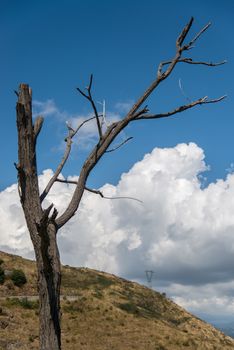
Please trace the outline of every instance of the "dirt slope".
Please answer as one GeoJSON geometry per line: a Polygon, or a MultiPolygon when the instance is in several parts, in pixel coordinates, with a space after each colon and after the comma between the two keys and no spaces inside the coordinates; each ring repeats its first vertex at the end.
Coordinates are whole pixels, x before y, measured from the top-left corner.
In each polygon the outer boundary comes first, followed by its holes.
{"type": "MultiPolygon", "coordinates": [[[[64,350],[128,350],[132,349],[139,350],[168,350],[191,349],[201,350],[206,349],[219,350],[234,349],[234,339],[228,337],[211,326],[195,317],[161,294],[136,283],[130,282],[109,274],[88,269],[65,266],[63,270],[62,285],[62,341],[64,350]]],[[[21,350],[38,349],[38,302],[30,297],[37,294],[36,289],[36,275],[34,262],[15,256],[0,252],[0,257],[4,262],[1,266],[6,270],[23,269],[29,282],[20,288],[14,286],[9,279],[5,281],[4,285],[0,285],[0,349],[17,349],[21,350]],[[9,298],[9,296],[19,296],[16,298],[9,298]]]]}

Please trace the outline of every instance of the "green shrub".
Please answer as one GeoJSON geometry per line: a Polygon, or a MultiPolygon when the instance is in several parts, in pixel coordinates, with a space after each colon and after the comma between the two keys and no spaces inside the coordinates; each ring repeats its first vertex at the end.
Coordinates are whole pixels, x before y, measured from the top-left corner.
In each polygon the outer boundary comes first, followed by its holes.
{"type": "Polygon", "coordinates": [[[20,306],[25,309],[38,309],[39,305],[39,304],[38,300],[29,300],[28,298],[24,298],[20,300],[19,303],[20,306]]]}
{"type": "Polygon", "coordinates": [[[113,282],[111,279],[101,275],[99,275],[98,277],[97,275],[96,281],[97,279],[97,284],[98,284],[103,288],[109,287],[109,286],[114,284],[114,280],[113,282]]]}
{"type": "Polygon", "coordinates": [[[4,260],[0,258],[0,264],[1,266],[4,262],[4,260]]]}
{"type": "Polygon", "coordinates": [[[138,307],[133,303],[132,303],[128,302],[130,303],[126,303],[118,304],[117,306],[124,311],[125,311],[132,314],[138,314],[139,312],[138,307]]]}
{"type": "Polygon", "coordinates": [[[27,280],[25,274],[22,270],[13,270],[10,277],[14,284],[15,285],[19,287],[20,287],[26,283],[27,283],[27,280]]]}
{"type": "Polygon", "coordinates": [[[5,273],[3,267],[2,269],[0,265],[0,284],[3,284],[5,280],[5,273]]]}
{"type": "Polygon", "coordinates": [[[21,307],[25,309],[29,309],[31,310],[33,309],[38,310],[39,306],[39,301],[37,300],[30,300],[26,297],[27,298],[21,298],[23,299],[17,298],[7,298],[5,304],[7,307],[16,306],[21,307]]]}

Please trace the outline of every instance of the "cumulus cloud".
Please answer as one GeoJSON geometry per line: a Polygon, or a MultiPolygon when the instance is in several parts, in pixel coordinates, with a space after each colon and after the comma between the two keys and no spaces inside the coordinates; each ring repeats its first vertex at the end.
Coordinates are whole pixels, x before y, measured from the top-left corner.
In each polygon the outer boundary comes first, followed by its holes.
{"type": "Polygon", "coordinates": [[[0,238],[1,242],[0,249],[3,250],[14,252],[24,255],[29,253],[31,250],[31,243],[28,237],[26,225],[23,217],[19,202],[18,195],[17,185],[14,184],[6,189],[0,193],[0,215],[1,219],[0,238]]]}
{"type": "MultiPolygon", "coordinates": [[[[234,241],[234,173],[229,173],[225,180],[221,179],[204,187],[200,176],[209,168],[205,163],[203,150],[193,143],[180,144],[173,148],[156,148],[133,166],[128,172],[123,174],[117,185],[105,184],[100,190],[108,197],[128,196],[140,199],[143,203],[127,199],[117,200],[106,200],[86,191],[78,212],[62,230],[59,235],[59,244],[63,263],[79,266],[87,266],[115,273],[134,280],[145,281],[144,270],[151,270],[155,272],[153,282],[155,288],[166,292],[182,305],[194,311],[202,310],[233,313],[234,301],[233,295],[234,285],[233,271],[234,241]]],[[[0,236],[1,242],[0,249],[28,256],[32,256],[32,248],[18,200],[17,185],[13,185],[0,193],[0,213],[1,221],[0,236]]],[[[61,183],[56,183],[47,198],[45,205],[53,202],[60,212],[64,210],[72,194],[74,186],[61,183]]],[[[45,187],[46,183],[53,174],[51,170],[46,170],[39,178],[41,188],[45,187]]]]}

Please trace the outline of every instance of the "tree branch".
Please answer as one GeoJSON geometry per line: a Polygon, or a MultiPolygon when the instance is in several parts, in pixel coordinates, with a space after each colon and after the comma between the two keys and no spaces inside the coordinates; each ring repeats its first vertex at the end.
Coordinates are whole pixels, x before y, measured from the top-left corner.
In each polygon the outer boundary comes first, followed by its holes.
{"type": "Polygon", "coordinates": [[[160,63],[158,67],[157,77],[159,78],[165,75],[168,76],[168,71],[171,72],[171,68],[174,69],[175,65],[180,62],[182,62],[190,64],[197,64],[211,66],[218,66],[223,64],[227,62],[226,60],[221,62],[216,63],[200,61],[194,61],[190,58],[185,58],[181,59],[181,54],[185,51],[187,51],[193,47],[193,45],[198,38],[210,27],[211,23],[209,23],[200,30],[195,36],[187,45],[181,46],[189,31],[192,25],[193,21],[193,16],[190,21],[184,29],[177,40],[176,44],[177,48],[177,52],[174,58],[174,59],[160,63]],[[170,65],[166,72],[162,74],[162,67],[166,65],[170,65]]]}
{"type": "MultiPolygon", "coordinates": [[[[132,197],[126,196],[110,197],[106,196],[99,190],[92,189],[85,186],[85,188],[83,188],[89,192],[99,195],[101,198],[106,199],[112,200],[113,199],[128,199],[137,201],[141,203],[143,203],[144,202],[136,198],[132,197]]],[[[78,183],[78,181],[68,180],[58,179],[55,181],[68,184],[72,184],[77,185],[78,183]]]]}
{"type": "Polygon", "coordinates": [[[113,148],[109,150],[106,150],[106,153],[109,153],[114,151],[118,149],[132,139],[134,138],[132,137],[128,137],[128,138],[124,140],[124,141],[113,148]]]}
{"type": "Polygon", "coordinates": [[[56,182],[57,182],[69,184],[72,184],[77,185],[78,183],[78,181],[70,180],[66,180],[58,178],[57,177],[56,182]]]}
{"type": "Polygon", "coordinates": [[[54,174],[50,180],[49,181],[46,187],[40,196],[40,198],[41,204],[48,194],[54,183],[61,172],[70,154],[72,143],[71,137],[68,136],[66,140],[66,148],[63,157],[54,174]]]}
{"type": "Polygon", "coordinates": [[[197,105],[199,105],[211,103],[216,103],[221,101],[227,97],[225,94],[224,96],[220,97],[220,98],[208,100],[208,97],[206,96],[190,103],[185,105],[180,106],[173,110],[165,113],[153,114],[145,114],[138,117],[134,120],[151,119],[156,119],[168,117],[175,114],[180,113],[188,109],[190,109],[196,106],[197,105]]]}
{"type": "Polygon", "coordinates": [[[147,105],[142,109],[138,111],[138,112],[134,114],[134,118],[136,118],[141,115],[147,113],[149,110],[147,105]]]}
{"type": "Polygon", "coordinates": [[[194,19],[192,16],[190,20],[188,23],[183,29],[178,38],[176,42],[176,45],[179,51],[181,49],[181,45],[182,45],[191,27],[193,23],[194,19]]]}
{"type": "Polygon", "coordinates": [[[101,198],[112,200],[119,199],[127,199],[136,201],[140,203],[142,203],[144,202],[136,198],[127,196],[110,197],[105,196],[101,191],[88,188],[89,187],[85,187],[85,191],[86,190],[90,192],[98,195],[102,197],[101,198]]]}
{"type": "MultiPolygon", "coordinates": [[[[108,148],[123,129],[130,123],[135,120],[146,119],[154,119],[168,117],[177,113],[182,112],[199,104],[205,104],[218,102],[225,98],[224,96],[217,99],[208,100],[208,98],[204,97],[188,104],[189,105],[184,105],[166,113],[154,114],[147,114],[148,108],[146,112],[144,109],[140,110],[141,106],[159,85],[163,81],[168,78],[174,69],[177,63],[182,62],[190,64],[203,64],[212,66],[220,64],[193,61],[189,58],[182,58],[183,52],[192,48],[192,46],[205,31],[209,28],[210,24],[209,24],[202,28],[188,44],[183,44],[190,30],[193,23],[193,18],[191,18],[178,37],[176,41],[176,52],[174,58],[167,62],[168,66],[166,70],[162,73],[163,66],[167,65],[164,61],[159,64],[156,78],[153,81],[133,105],[125,117],[121,120],[109,126],[103,135],[99,132],[100,139],[98,143],[91,152],[87,158],[81,170],[77,184],[71,200],[67,208],[61,216],[55,219],[59,229],[61,227],[74,215],[78,208],[86,186],[86,182],[89,175],[92,170],[96,165],[108,148]]],[[[91,90],[92,82],[92,76],[91,76],[87,95],[79,89],[77,89],[84,97],[90,101],[89,91],[91,90]]],[[[98,126],[101,123],[97,123],[98,126]]]]}
{"type": "MultiPolygon", "coordinates": [[[[175,55],[173,59],[167,62],[169,65],[165,72],[162,72],[162,69],[165,64],[164,62],[161,62],[158,67],[157,76],[156,78],[149,87],[142,95],[133,106],[130,110],[128,114],[129,119],[134,118],[134,116],[140,107],[144,102],[152,93],[158,86],[164,80],[169,77],[178,62],[182,62],[181,57],[183,52],[189,49],[192,45],[208,28],[210,24],[207,25],[199,31],[199,32],[187,45],[181,46],[186,38],[188,33],[190,30],[193,23],[193,16],[188,23],[183,29],[176,41],[176,51],[175,55]]],[[[192,62],[185,62],[188,63],[192,62]]]]}
{"type": "Polygon", "coordinates": [[[89,86],[86,88],[88,92],[88,95],[83,92],[80,88],[77,88],[78,92],[87,99],[88,99],[91,104],[92,107],[95,115],[96,119],[97,126],[100,140],[102,139],[102,132],[101,125],[99,119],[99,117],[96,106],[92,97],[91,89],[92,89],[93,76],[91,73],[90,79],[89,86]]]}
{"type": "Polygon", "coordinates": [[[45,119],[41,116],[38,116],[35,121],[34,124],[33,128],[34,134],[34,136],[35,140],[36,140],[41,130],[44,120],[45,119]]]}
{"type": "Polygon", "coordinates": [[[211,22],[210,22],[202,28],[195,36],[188,44],[187,47],[191,48],[195,42],[211,25],[211,22]]]}
{"type": "Polygon", "coordinates": [[[96,116],[94,116],[92,117],[87,119],[78,125],[78,126],[75,130],[71,129],[67,124],[68,130],[68,134],[66,138],[65,137],[66,146],[64,154],[61,161],[56,169],[54,174],[48,183],[46,187],[40,196],[40,200],[42,204],[42,202],[46,197],[53,185],[57,178],[61,172],[66,162],[69,157],[71,151],[72,143],[72,138],[76,135],[83,125],[92,120],[96,118],[96,116]]]}
{"type": "MultiPolygon", "coordinates": [[[[222,65],[228,62],[226,61],[228,60],[224,60],[220,62],[212,63],[214,62],[197,61],[193,61],[193,59],[191,58],[183,58],[178,60],[177,63],[184,63],[198,65],[204,65],[213,67],[222,65]]],[[[172,60],[167,61],[161,62],[161,69],[164,66],[172,63],[172,60]]]]}

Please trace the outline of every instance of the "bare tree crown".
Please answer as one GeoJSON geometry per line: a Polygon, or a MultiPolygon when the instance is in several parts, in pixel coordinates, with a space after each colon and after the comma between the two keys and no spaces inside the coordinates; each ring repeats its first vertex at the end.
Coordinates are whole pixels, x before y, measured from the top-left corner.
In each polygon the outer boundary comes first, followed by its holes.
{"type": "MultiPolygon", "coordinates": [[[[147,89],[138,99],[123,119],[110,125],[104,133],[100,122],[102,115],[98,114],[96,106],[92,96],[93,78],[92,73],[88,85],[83,92],[79,87],[77,90],[90,104],[94,113],[94,117],[88,119],[79,125],[75,130],[68,128],[68,134],[66,138],[66,149],[64,155],[53,176],[40,197],[42,202],[55,182],[59,180],[58,178],[70,154],[72,143],[72,139],[78,132],[83,125],[93,119],[96,119],[97,130],[99,137],[99,141],[87,158],[82,169],[71,201],[64,213],[55,220],[59,227],[63,226],[75,213],[78,208],[84,189],[87,190],[86,181],[90,172],[104,153],[113,151],[129,141],[131,138],[127,139],[115,148],[107,149],[120,132],[131,122],[144,119],[155,119],[168,117],[192,108],[199,105],[219,102],[227,96],[223,96],[213,99],[209,99],[208,96],[204,96],[187,104],[179,106],[173,110],[162,113],[149,113],[148,106],[141,107],[152,93],[164,80],[168,78],[178,63],[184,63],[192,65],[203,65],[213,67],[223,65],[227,61],[217,62],[195,61],[190,57],[183,58],[183,53],[191,50],[197,41],[206,30],[210,27],[211,23],[209,23],[205,26],[187,43],[184,42],[193,24],[193,18],[191,18],[187,25],[183,29],[176,41],[176,51],[174,57],[169,60],[161,62],[158,66],[156,77],[147,89]]],[[[40,126],[42,123],[40,116],[40,126]]]]}
{"type": "MultiPolygon", "coordinates": [[[[176,52],[174,58],[160,63],[158,68],[156,77],[151,84],[139,98],[124,118],[117,122],[112,123],[103,135],[102,127],[100,121],[102,115],[98,114],[96,105],[93,99],[92,95],[93,75],[91,74],[89,82],[85,92],[78,88],[77,89],[80,94],[88,100],[94,112],[94,117],[88,119],[83,122],[74,130],[68,125],[68,134],[66,138],[66,149],[62,159],[57,168],[53,176],[40,196],[41,203],[46,197],[54,183],[59,180],[59,176],[68,158],[71,151],[73,137],[77,134],[83,125],[93,119],[96,120],[97,129],[99,137],[99,141],[86,160],[80,174],[72,199],[64,213],[56,219],[58,227],[63,226],[75,213],[78,208],[84,189],[86,189],[86,181],[90,172],[105,152],[110,152],[114,150],[108,150],[109,146],[116,137],[130,122],[145,119],[154,119],[168,117],[199,105],[218,102],[224,99],[225,96],[214,99],[210,99],[206,96],[200,98],[187,104],[179,106],[173,110],[164,113],[154,114],[150,114],[147,106],[140,108],[147,99],[158,86],[162,82],[170,75],[178,63],[183,63],[199,65],[204,65],[212,67],[224,64],[226,61],[216,63],[201,61],[195,61],[190,57],[182,58],[183,53],[190,50],[194,47],[195,43],[211,24],[209,23],[204,27],[186,44],[184,42],[193,23],[193,16],[188,23],[183,29],[176,41],[176,52]]],[[[24,96],[31,95],[30,89],[21,84],[19,94],[19,105],[27,103],[24,96]],[[27,94],[22,94],[25,89],[29,89],[27,94]]],[[[43,117],[39,116],[34,123],[34,128],[35,142],[43,123],[43,117]]],[[[132,138],[129,138],[116,148],[117,149],[132,138]]]]}
{"type": "MultiPolygon", "coordinates": [[[[84,124],[94,119],[96,120],[97,130],[99,137],[99,141],[87,158],[82,168],[78,182],[75,183],[76,187],[72,198],[67,208],[63,214],[56,219],[57,227],[62,227],[75,213],[78,208],[84,190],[90,190],[86,186],[86,181],[90,172],[104,153],[113,151],[129,141],[131,138],[127,139],[115,148],[110,150],[107,149],[119,133],[131,122],[144,119],[155,119],[168,117],[192,108],[199,105],[218,102],[224,99],[226,96],[208,100],[208,96],[202,97],[187,104],[179,106],[173,110],[162,113],[150,114],[147,106],[141,107],[147,99],[152,93],[164,80],[168,78],[178,63],[184,63],[192,65],[203,65],[212,67],[224,64],[227,61],[217,62],[217,63],[201,61],[195,61],[190,57],[182,58],[183,53],[192,49],[196,42],[205,31],[212,25],[209,23],[198,32],[188,43],[184,43],[193,23],[193,18],[191,18],[187,25],[183,29],[176,41],[176,49],[175,56],[170,60],[164,61],[159,64],[156,77],[150,85],[134,104],[125,117],[121,120],[110,125],[104,133],[103,132],[100,120],[102,115],[98,114],[96,105],[92,97],[93,75],[91,74],[88,86],[83,92],[79,87],[77,90],[90,104],[94,113],[94,117],[88,119],[81,123],[75,130],[68,126],[68,134],[66,138],[66,148],[62,159],[45,189],[40,196],[41,203],[46,197],[54,183],[59,180],[59,176],[70,154],[72,145],[72,139],[79,131],[84,124]]],[[[34,124],[34,134],[36,139],[41,129],[43,123],[43,119],[40,115],[36,120],[34,124]]],[[[21,85],[19,95],[22,96],[22,89],[25,89],[25,85],[21,85]]],[[[92,190],[92,192],[100,194],[100,191],[92,190]]]]}

